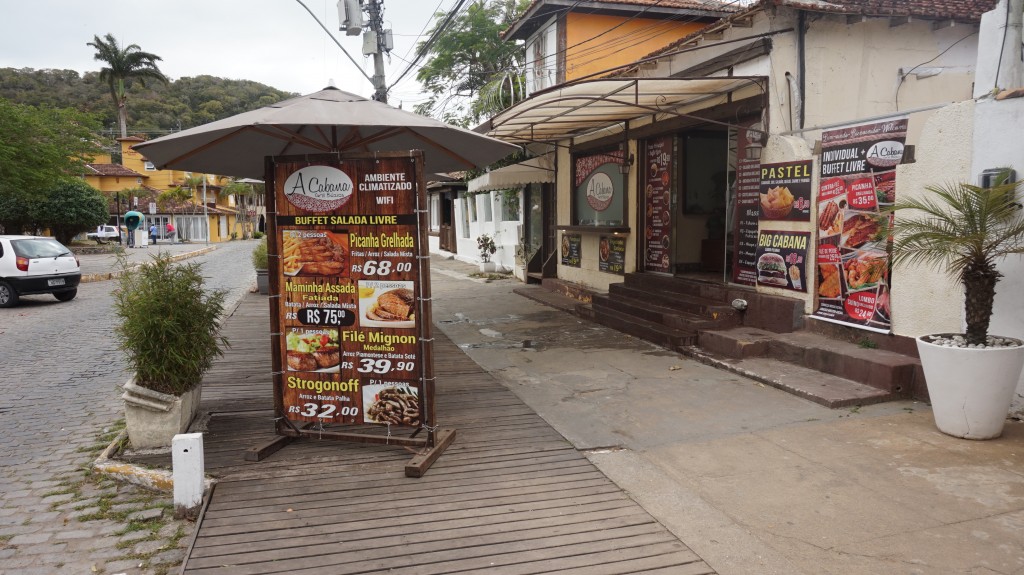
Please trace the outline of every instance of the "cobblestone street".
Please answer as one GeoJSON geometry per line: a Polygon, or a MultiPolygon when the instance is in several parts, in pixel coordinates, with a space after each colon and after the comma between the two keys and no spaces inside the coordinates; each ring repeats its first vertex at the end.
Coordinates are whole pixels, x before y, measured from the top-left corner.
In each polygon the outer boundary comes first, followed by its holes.
{"type": "MultiPolygon", "coordinates": [[[[88,474],[88,466],[116,432],[115,425],[124,415],[118,387],[128,378],[115,339],[111,292],[118,283],[114,280],[81,284],[77,298],[64,304],[48,296],[27,296],[18,307],[0,310],[0,420],[4,429],[0,442],[0,573],[39,574],[66,573],[162,573],[180,564],[192,525],[173,520],[171,498],[88,474]]],[[[188,261],[200,262],[209,287],[229,290],[227,305],[230,310],[255,281],[250,257],[255,241],[234,241],[188,261]]]]}

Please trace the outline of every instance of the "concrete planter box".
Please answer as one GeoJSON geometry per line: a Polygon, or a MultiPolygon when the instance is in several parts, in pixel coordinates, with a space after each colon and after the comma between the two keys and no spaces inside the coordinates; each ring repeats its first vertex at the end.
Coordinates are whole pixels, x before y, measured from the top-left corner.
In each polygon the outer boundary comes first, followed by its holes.
{"type": "Polygon", "coordinates": [[[125,403],[126,426],[133,449],[144,449],[169,447],[174,436],[187,430],[198,411],[201,395],[201,385],[180,396],[169,395],[135,385],[134,378],[124,385],[122,398],[125,403]]]}
{"type": "Polygon", "coordinates": [[[498,270],[498,266],[497,262],[491,261],[486,262],[480,262],[479,267],[481,273],[493,273],[498,270]]]}
{"type": "Polygon", "coordinates": [[[268,270],[262,269],[256,269],[257,286],[258,292],[263,295],[269,295],[269,281],[268,270]]]}

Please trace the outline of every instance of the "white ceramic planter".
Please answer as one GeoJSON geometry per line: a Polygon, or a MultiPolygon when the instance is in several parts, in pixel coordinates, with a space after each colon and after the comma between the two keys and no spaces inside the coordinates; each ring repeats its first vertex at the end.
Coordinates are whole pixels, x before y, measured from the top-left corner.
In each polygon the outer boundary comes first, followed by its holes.
{"type": "Polygon", "coordinates": [[[125,403],[126,426],[133,449],[144,449],[169,447],[174,436],[187,430],[198,410],[201,397],[201,385],[180,396],[166,394],[137,386],[133,379],[123,386],[124,391],[122,398],[125,403]]]}
{"type": "Polygon", "coordinates": [[[1024,363],[1024,345],[1008,348],[953,348],[936,345],[918,338],[917,343],[936,425],[943,433],[967,439],[992,439],[1001,435],[1024,363]]]}
{"type": "Polygon", "coordinates": [[[498,267],[497,262],[491,261],[486,262],[480,262],[479,266],[481,273],[493,273],[497,271],[498,267]]]}

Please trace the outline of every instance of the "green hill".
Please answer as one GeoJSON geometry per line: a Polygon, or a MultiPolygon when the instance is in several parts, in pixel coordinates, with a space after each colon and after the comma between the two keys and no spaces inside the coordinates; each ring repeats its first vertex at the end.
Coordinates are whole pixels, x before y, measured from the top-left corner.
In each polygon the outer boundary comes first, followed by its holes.
{"type": "MultiPolygon", "coordinates": [[[[130,135],[143,135],[151,138],[166,133],[186,129],[274,103],[298,95],[278,90],[253,81],[227,79],[205,75],[193,77],[183,77],[165,86],[159,83],[148,82],[144,88],[137,81],[130,86],[128,101],[128,130],[130,135]]],[[[0,68],[0,97],[16,103],[61,108],[72,108],[94,114],[104,126],[104,134],[113,138],[118,136],[117,115],[107,85],[99,81],[99,72],[79,73],[73,70],[0,68]]]]}

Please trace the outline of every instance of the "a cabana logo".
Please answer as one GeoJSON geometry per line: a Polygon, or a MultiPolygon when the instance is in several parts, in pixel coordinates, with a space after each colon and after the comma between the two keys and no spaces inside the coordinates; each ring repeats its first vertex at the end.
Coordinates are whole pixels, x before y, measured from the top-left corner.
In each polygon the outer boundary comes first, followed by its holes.
{"type": "Polygon", "coordinates": [[[289,202],[302,210],[314,212],[330,212],[346,204],[352,196],[354,190],[352,179],[344,172],[336,168],[328,166],[309,166],[292,173],[286,180],[284,186],[284,195],[289,202]]]}

